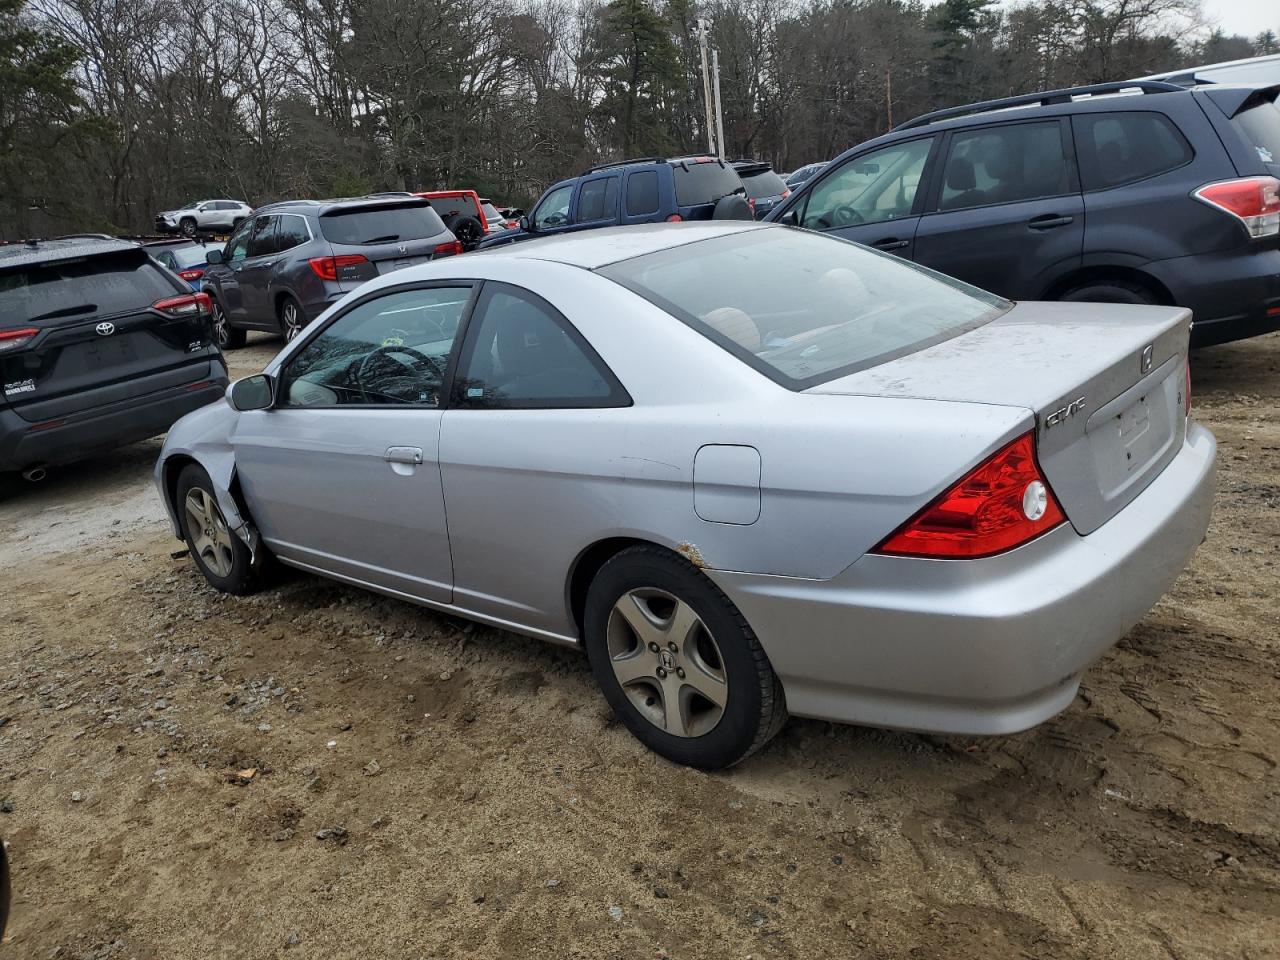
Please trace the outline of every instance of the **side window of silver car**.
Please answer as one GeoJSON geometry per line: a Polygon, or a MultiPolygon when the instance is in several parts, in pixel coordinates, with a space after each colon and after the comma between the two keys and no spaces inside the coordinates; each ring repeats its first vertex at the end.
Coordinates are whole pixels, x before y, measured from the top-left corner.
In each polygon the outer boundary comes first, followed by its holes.
{"type": "Polygon", "coordinates": [[[471,297],[472,287],[460,285],[392,291],[359,304],[329,324],[290,360],[281,376],[281,407],[391,406],[438,407],[444,376],[462,318],[471,297]]]}

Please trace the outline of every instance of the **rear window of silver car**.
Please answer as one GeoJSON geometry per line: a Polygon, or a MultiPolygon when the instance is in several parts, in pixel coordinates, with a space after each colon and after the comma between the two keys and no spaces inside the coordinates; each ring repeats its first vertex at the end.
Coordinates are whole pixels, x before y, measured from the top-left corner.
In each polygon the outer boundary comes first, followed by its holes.
{"type": "Polygon", "coordinates": [[[608,265],[597,271],[672,314],[773,380],[792,389],[802,389],[912,353],[985,324],[1012,307],[1008,301],[919,266],[840,239],[791,228],[777,227],[747,231],[683,245],[608,265]]]}
{"type": "Polygon", "coordinates": [[[338,210],[322,215],[319,220],[324,237],[333,244],[356,245],[424,239],[445,232],[444,224],[439,215],[424,201],[420,204],[404,204],[382,207],[365,206],[338,210]]]}

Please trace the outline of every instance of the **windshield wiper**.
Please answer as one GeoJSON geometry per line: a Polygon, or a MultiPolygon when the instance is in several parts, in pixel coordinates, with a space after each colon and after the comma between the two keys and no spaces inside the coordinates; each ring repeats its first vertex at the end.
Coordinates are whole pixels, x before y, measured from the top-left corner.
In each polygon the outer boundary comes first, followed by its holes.
{"type": "Polygon", "coordinates": [[[392,235],[381,236],[364,240],[360,244],[365,245],[383,242],[388,242],[400,239],[400,234],[390,234],[392,235]]]}
{"type": "Polygon", "coordinates": [[[99,305],[93,303],[67,307],[52,311],[30,318],[24,322],[35,323],[44,320],[96,311],[99,305]]]}

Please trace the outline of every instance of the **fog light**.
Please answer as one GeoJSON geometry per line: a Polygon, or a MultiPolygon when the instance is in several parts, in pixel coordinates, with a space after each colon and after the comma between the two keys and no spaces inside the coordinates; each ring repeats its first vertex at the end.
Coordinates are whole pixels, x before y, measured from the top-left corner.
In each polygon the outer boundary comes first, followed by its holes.
{"type": "Polygon", "coordinates": [[[1031,521],[1037,521],[1046,514],[1048,500],[1047,489],[1041,481],[1032,481],[1025,489],[1022,500],[1022,507],[1025,517],[1031,521]]]}

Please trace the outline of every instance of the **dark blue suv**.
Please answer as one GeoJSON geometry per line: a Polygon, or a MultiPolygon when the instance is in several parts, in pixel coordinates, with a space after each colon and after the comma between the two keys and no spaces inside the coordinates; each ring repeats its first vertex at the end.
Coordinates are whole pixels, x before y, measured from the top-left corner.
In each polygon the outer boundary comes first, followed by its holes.
{"type": "Polygon", "coordinates": [[[1011,299],[1177,304],[1194,311],[1193,346],[1220,343],[1280,330],[1280,87],[1214,85],[1188,88],[1162,82],[1130,81],[1009,98],[935,112],[905,123],[888,134],[846,151],[765,218],[831,233],[907,258],[1011,299]]]}
{"type": "Polygon", "coordinates": [[[732,166],[714,157],[703,156],[671,159],[647,158],[599,165],[572,179],[558,182],[543,193],[529,215],[521,218],[520,228],[488,235],[478,246],[483,249],[560,233],[611,226],[668,221],[723,219],[753,220],[742,180],[732,166]]]}

